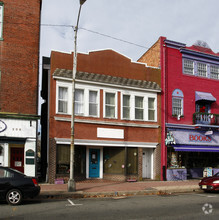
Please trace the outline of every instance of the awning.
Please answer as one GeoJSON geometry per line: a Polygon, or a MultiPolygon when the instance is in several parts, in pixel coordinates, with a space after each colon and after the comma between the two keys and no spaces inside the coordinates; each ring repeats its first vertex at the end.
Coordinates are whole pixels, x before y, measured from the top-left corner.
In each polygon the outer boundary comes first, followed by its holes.
{"type": "Polygon", "coordinates": [[[201,92],[196,91],[195,94],[195,101],[201,101],[202,100],[214,102],[216,101],[216,99],[211,93],[201,92]]]}
{"type": "Polygon", "coordinates": [[[203,145],[179,145],[175,144],[177,145],[171,145],[174,147],[175,151],[193,152],[219,152],[219,146],[215,146],[203,145]]]}

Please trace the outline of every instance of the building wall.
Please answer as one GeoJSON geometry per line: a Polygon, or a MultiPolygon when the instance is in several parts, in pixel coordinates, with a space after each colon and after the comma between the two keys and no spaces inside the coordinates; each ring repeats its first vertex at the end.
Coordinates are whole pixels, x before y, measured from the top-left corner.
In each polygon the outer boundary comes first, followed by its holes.
{"type": "MultiPolygon", "coordinates": [[[[160,124],[161,120],[160,113],[161,102],[160,94],[155,92],[141,91],[142,93],[149,94],[155,94],[157,101],[157,121],[153,122],[149,121],[127,121],[121,119],[121,88],[111,88],[112,90],[117,91],[117,105],[118,117],[115,119],[104,118],[103,102],[104,88],[109,89],[106,85],[99,87],[100,95],[100,113],[99,117],[91,117],[75,116],[75,134],[74,138],[78,140],[106,141],[110,142],[117,141],[121,141],[121,143],[128,142],[160,143],[160,124]],[[119,129],[124,131],[124,138],[118,140],[113,138],[101,138],[97,136],[97,128],[119,129]],[[133,124],[133,126],[123,126],[123,124],[133,124]],[[151,125],[154,128],[150,128],[151,125]]],[[[101,74],[140,80],[148,80],[150,77],[149,71],[160,80],[160,69],[146,68],[144,64],[132,62],[129,58],[123,56],[111,50],[101,51],[91,52],[88,54],[78,54],[78,71],[101,74]]],[[[57,176],[55,171],[56,163],[56,154],[55,139],[58,138],[65,140],[70,140],[70,121],[71,115],[56,114],[56,98],[57,80],[53,79],[53,74],[56,68],[72,70],[72,61],[73,59],[72,54],[63,53],[52,51],[51,56],[51,67],[50,90],[50,129],[49,133],[50,145],[49,180],[52,183],[57,176]]],[[[142,149],[138,147],[138,177],[142,176],[142,149]]],[[[128,179],[123,175],[119,175],[103,174],[105,179],[123,180],[128,179]]],[[[156,169],[152,175],[158,179],[159,179],[159,171],[156,169]]],[[[156,153],[156,160],[160,167],[160,162],[159,153],[156,153]]],[[[130,176],[128,178],[136,178],[136,175],[130,176]]],[[[95,88],[99,88],[97,84],[95,88]]]]}
{"type": "Polygon", "coordinates": [[[160,47],[162,39],[163,38],[159,38],[155,44],[154,42],[154,45],[149,48],[138,60],[138,62],[146,63],[149,66],[157,67],[161,67],[160,63],[161,59],[160,54],[160,48],[162,47],[160,47]]]}
{"type": "Polygon", "coordinates": [[[11,0],[4,0],[4,10],[3,33],[3,40],[0,40],[0,66],[1,76],[0,83],[1,81],[0,92],[0,112],[9,112],[27,114],[37,114],[38,90],[38,70],[39,48],[39,35],[40,13],[40,8],[41,0],[28,0],[30,1],[22,0],[17,1],[11,0]]]}
{"type": "MultiPolygon", "coordinates": [[[[215,114],[219,113],[218,103],[219,97],[218,84],[219,86],[219,80],[211,79],[204,77],[195,76],[187,75],[183,73],[183,57],[181,52],[181,48],[185,48],[186,50],[197,51],[197,55],[196,60],[200,60],[201,54],[208,54],[209,56],[205,59],[206,63],[209,58],[209,62],[214,58],[210,55],[218,56],[218,53],[214,53],[211,49],[199,48],[194,46],[188,47],[182,43],[167,40],[163,37],[160,37],[160,39],[137,61],[146,63],[149,65],[161,66],[161,86],[162,90],[161,97],[161,124],[162,128],[161,133],[161,176],[165,178],[165,173],[163,173],[163,168],[165,168],[167,161],[167,155],[165,143],[166,133],[166,123],[175,124],[180,126],[183,125],[193,125],[193,115],[196,111],[195,106],[195,92],[198,91],[202,92],[211,93],[218,101],[211,103],[211,113],[215,114]],[[184,110],[183,115],[178,121],[176,116],[172,116],[172,94],[175,89],[180,89],[183,93],[184,96],[183,101],[183,106],[184,110]]],[[[216,64],[216,59],[214,59],[214,63],[216,64]]]]}
{"type": "Polygon", "coordinates": [[[183,74],[182,60],[182,53],[177,49],[167,47],[166,50],[166,80],[167,82],[166,87],[166,91],[167,95],[166,99],[167,106],[166,111],[167,119],[167,123],[183,124],[192,125],[193,123],[193,117],[192,117],[195,112],[195,92],[197,91],[210,93],[218,100],[211,104],[211,113],[218,114],[219,112],[218,104],[219,96],[219,92],[218,88],[219,84],[219,80],[211,79],[204,77],[196,76],[192,76],[183,74]],[[184,116],[178,122],[177,118],[172,116],[172,94],[175,89],[179,89],[183,92],[184,96],[184,116]]]}

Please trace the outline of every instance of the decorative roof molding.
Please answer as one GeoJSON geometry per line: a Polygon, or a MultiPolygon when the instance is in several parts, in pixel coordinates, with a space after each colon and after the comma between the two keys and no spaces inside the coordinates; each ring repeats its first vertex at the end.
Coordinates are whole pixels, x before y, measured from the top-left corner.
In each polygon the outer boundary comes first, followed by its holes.
{"type": "Polygon", "coordinates": [[[219,60],[219,56],[211,54],[209,54],[201,52],[188,49],[184,48],[183,47],[180,51],[181,53],[186,55],[187,56],[193,56],[198,58],[202,58],[216,61],[218,62],[219,60]]]}
{"type": "MultiPolygon", "coordinates": [[[[157,83],[149,81],[141,80],[130,79],[121,77],[117,77],[108,75],[99,74],[83,72],[77,72],[76,76],[76,80],[82,80],[82,81],[98,83],[107,84],[117,86],[125,87],[129,87],[141,89],[154,91],[157,92],[161,92],[161,88],[160,87],[157,83]]],[[[57,68],[53,74],[54,79],[72,79],[72,70],[63,69],[59,69],[57,68]]]]}
{"type": "Polygon", "coordinates": [[[186,44],[174,41],[170,40],[166,40],[168,39],[164,40],[164,44],[165,43],[167,47],[175,48],[176,49],[185,48],[186,46],[186,44]]]}

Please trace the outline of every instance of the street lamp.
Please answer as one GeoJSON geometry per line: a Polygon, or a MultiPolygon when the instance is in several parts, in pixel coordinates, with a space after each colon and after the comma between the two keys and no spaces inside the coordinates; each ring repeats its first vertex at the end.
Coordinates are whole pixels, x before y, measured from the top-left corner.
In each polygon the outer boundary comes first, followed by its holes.
{"type": "Polygon", "coordinates": [[[77,23],[74,29],[75,36],[74,41],[74,51],[73,62],[73,66],[72,85],[72,107],[71,126],[71,137],[70,156],[70,177],[68,183],[68,191],[71,192],[76,191],[76,186],[74,178],[74,147],[74,110],[75,92],[75,80],[77,68],[77,34],[79,21],[81,9],[82,5],[84,4],[86,0],[80,0],[80,5],[78,14],[77,23]]]}

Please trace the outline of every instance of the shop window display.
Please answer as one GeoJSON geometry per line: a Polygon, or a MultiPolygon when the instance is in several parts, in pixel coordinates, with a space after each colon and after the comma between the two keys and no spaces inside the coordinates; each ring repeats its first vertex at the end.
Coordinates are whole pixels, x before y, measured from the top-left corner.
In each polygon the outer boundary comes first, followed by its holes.
{"type": "Polygon", "coordinates": [[[125,148],[104,148],[104,173],[107,174],[124,174],[125,166],[125,148]]]}

